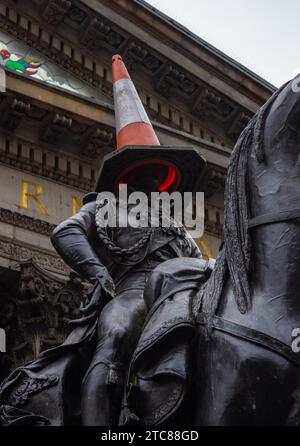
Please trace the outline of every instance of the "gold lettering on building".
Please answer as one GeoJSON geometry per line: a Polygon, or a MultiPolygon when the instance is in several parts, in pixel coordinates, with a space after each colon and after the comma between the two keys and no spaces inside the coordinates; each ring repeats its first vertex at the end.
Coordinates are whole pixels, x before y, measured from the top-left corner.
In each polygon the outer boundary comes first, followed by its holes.
{"type": "Polygon", "coordinates": [[[28,209],[28,199],[31,198],[34,202],[35,204],[38,208],[41,215],[47,215],[47,211],[46,208],[42,202],[39,198],[43,191],[41,186],[36,182],[31,181],[27,180],[22,180],[21,191],[21,200],[20,204],[22,209],[28,209]],[[29,187],[33,188],[32,192],[29,191],[29,187]]]}
{"type": "Polygon", "coordinates": [[[72,215],[76,214],[83,205],[82,200],[80,197],[73,195],[72,198],[72,215]]]}
{"type": "Polygon", "coordinates": [[[212,252],[211,251],[209,247],[206,242],[202,239],[198,239],[197,243],[200,248],[202,253],[205,257],[209,259],[209,258],[213,258],[212,252]]]}

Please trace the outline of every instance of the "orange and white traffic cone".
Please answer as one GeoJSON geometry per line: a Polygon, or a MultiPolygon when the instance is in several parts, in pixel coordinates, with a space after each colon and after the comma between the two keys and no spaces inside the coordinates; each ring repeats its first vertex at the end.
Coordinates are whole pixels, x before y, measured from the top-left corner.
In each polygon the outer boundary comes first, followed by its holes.
{"type": "Polygon", "coordinates": [[[136,190],[151,190],[160,192],[187,191],[194,191],[198,186],[200,176],[205,166],[205,161],[194,147],[161,145],[157,137],[133,83],[120,55],[113,55],[112,60],[112,73],[115,113],[117,150],[104,156],[95,187],[95,191],[109,191],[118,192],[120,184],[127,184],[136,190]]]}
{"type": "Polygon", "coordinates": [[[135,145],[142,146],[156,146],[160,144],[134,85],[120,55],[114,55],[112,58],[112,68],[113,90],[115,112],[117,148],[120,149],[126,146],[131,146],[135,145]]]}

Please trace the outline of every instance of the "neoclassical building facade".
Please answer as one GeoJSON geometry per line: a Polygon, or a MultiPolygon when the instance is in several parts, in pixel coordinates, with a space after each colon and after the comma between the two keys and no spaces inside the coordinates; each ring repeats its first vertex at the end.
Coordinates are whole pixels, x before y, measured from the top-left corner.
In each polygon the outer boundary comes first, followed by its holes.
{"type": "Polygon", "coordinates": [[[115,149],[114,113],[112,97],[111,56],[117,52],[122,55],[161,143],[168,145],[193,145],[207,160],[207,169],[201,181],[205,197],[205,235],[198,243],[207,257],[216,257],[222,237],[224,185],[229,156],[237,138],[255,112],[272,94],[274,87],[142,0],[2,0],[0,6],[0,60],[6,76],[6,91],[0,94],[0,176],[1,186],[0,207],[0,327],[7,331],[7,353],[1,355],[0,378],[12,367],[34,357],[43,349],[61,342],[67,331],[69,320],[77,317],[80,300],[85,292],[85,285],[64,265],[51,246],[49,236],[56,224],[76,212],[81,205],[82,196],[93,188],[103,156],[115,149]]]}

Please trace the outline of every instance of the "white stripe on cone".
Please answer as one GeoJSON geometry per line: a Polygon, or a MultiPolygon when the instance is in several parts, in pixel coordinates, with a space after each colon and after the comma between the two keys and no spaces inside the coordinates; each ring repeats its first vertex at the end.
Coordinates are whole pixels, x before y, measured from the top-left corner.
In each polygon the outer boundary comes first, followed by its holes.
{"type": "Polygon", "coordinates": [[[133,83],[130,79],[120,79],[113,84],[114,93],[115,114],[116,130],[117,135],[121,129],[129,124],[137,122],[143,122],[148,124],[152,126],[147,115],[133,83]]]}

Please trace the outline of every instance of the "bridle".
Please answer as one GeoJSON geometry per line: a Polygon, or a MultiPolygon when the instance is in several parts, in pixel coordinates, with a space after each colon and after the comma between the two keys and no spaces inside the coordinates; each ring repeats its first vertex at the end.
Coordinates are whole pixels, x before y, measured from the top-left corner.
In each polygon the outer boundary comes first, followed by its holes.
{"type": "Polygon", "coordinates": [[[264,225],[269,224],[277,223],[300,218],[300,209],[296,209],[292,210],[288,210],[280,212],[268,213],[264,214],[251,218],[248,222],[248,228],[253,228],[264,225]]]}

